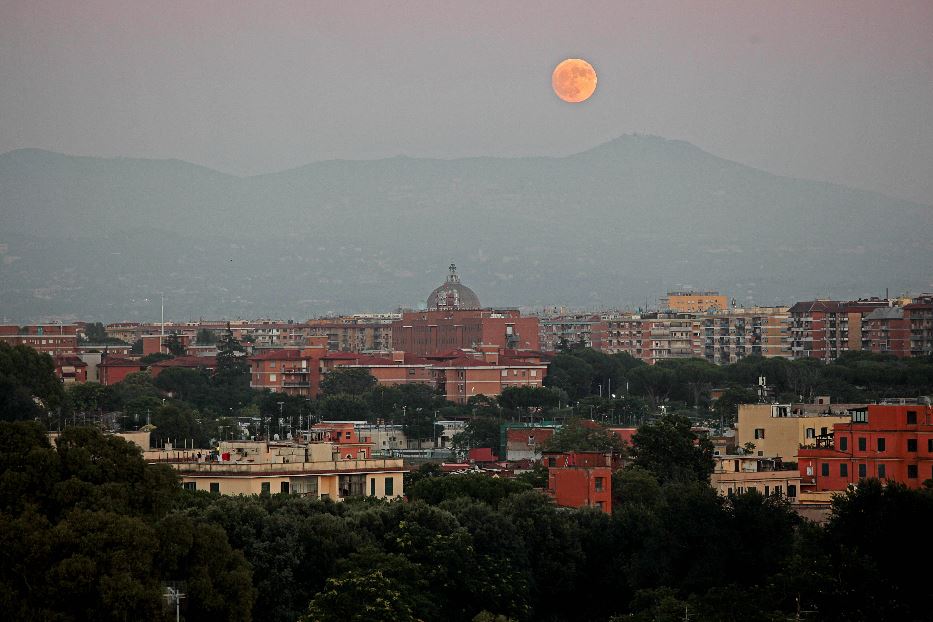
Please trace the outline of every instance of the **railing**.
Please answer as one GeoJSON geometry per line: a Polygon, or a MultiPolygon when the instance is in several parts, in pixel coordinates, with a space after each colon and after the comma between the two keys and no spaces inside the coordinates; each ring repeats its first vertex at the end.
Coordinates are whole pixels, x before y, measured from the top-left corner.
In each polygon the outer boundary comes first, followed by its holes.
{"type": "Polygon", "coordinates": [[[214,461],[202,462],[180,461],[166,461],[180,471],[191,474],[216,474],[221,475],[240,474],[245,475],[283,473],[289,474],[310,473],[349,472],[375,470],[402,470],[404,466],[403,460],[347,460],[308,462],[272,463],[218,462],[214,461]]]}

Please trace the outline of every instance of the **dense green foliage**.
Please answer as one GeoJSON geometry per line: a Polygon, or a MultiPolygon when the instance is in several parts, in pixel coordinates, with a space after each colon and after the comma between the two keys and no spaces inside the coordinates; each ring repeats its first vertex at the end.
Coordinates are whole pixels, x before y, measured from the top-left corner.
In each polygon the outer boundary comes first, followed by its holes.
{"type": "Polygon", "coordinates": [[[165,585],[184,585],[183,619],[282,621],[303,620],[683,620],[785,620],[801,609],[805,620],[920,620],[927,615],[925,578],[904,566],[904,550],[923,560],[933,551],[933,544],[918,536],[933,519],[933,492],[869,481],[838,499],[825,528],[802,522],[782,498],[750,493],[724,499],[705,483],[706,474],[691,469],[697,458],[679,450],[660,460],[655,437],[679,447],[691,434],[673,420],[639,430],[632,452],[647,464],[629,467],[613,476],[614,511],[611,516],[591,510],[561,510],[526,482],[475,475],[443,475],[427,465],[412,478],[409,501],[387,502],[364,498],[337,503],[287,495],[232,497],[182,491],[169,468],[144,464],[135,447],[88,428],[68,428],[53,449],[39,425],[31,422],[0,422],[0,607],[10,619],[173,620],[162,596],[165,585]]]}

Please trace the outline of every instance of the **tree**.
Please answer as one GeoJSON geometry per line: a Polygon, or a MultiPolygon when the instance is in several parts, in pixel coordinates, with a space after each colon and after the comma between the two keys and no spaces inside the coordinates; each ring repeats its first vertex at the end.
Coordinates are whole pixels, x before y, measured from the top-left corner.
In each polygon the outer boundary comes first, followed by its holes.
{"type": "Polygon", "coordinates": [[[744,404],[753,404],[758,402],[758,395],[756,391],[749,389],[738,387],[729,387],[714,403],[714,411],[721,419],[725,424],[730,425],[735,422],[737,415],[739,405],[744,404]]]}
{"type": "Polygon", "coordinates": [[[108,335],[104,326],[100,321],[86,324],[83,337],[83,341],[88,344],[97,345],[107,345],[111,344],[118,345],[126,345],[123,341],[108,335]]]}
{"type": "Polygon", "coordinates": [[[587,451],[610,452],[617,455],[624,455],[625,451],[624,442],[616,435],[602,426],[592,421],[574,418],[569,420],[544,443],[543,451],[550,452],[582,452],[587,451]]]}
{"type": "Polygon", "coordinates": [[[217,345],[218,351],[212,383],[217,390],[214,396],[215,408],[221,413],[229,413],[232,409],[237,409],[251,401],[250,376],[250,366],[244,355],[244,348],[235,338],[228,325],[217,345]]]}
{"type": "Polygon", "coordinates": [[[360,396],[365,394],[376,386],[377,380],[364,368],[338,367],[328,372],[320,382],[321,394],[325,396],[342,394],[360,396]]]}
{"type": "Polygon", "coordinates": [[[466,450],[479,447],[489,447],[497,456],[502,455],[500,444],[501,440],[500,429],[501,420],[497,418],[482,416],[470,419],[464,426],[464,431],[454,435],[451,442],[454,447],[461,450],[466,450]]]}
{"type": "Polygon", "coordinates": [[[559,353],[552,361],[548,368],[548,372],[544,379],[545,386],[559,388],[572,400],[577,400],[590,394],[593,385],[594,371],[591,365],[572,353],[559,353]]]}
{"type": "Polygon", "coordinates": [[[366,401],[361,397],[354,395],[340,394],[326,396],[318,400],[314,404],[316,415],[322,420],[341,421],[367,419],[367,414],[368,410],[366,401]]]}
{"type": "Polygon", "coordinates": [[[5,343],[0,343],[0,409],[0,418],[7,420],[31,418],[38,412],[31,407],[25,407],[26,395],[30,401],[34,398],[40,401],[39,406],[47,410],[55,410],[64,403],[64,393],[62,385],[56,376],[54,363],[50,355],[37,353],[34,349],[24,345],[11,346],[5,343]],[[23,413],[20,408],[25,408],[27,412],[23,413]]]}
{"type": "Polygon", "coordinates": [[[655,365],[635,368],[630,373],[632,391],[646,397],[652,410],[657,411],[661,403],[665,402],[676,384],[676,376],[671,370],[655,365]]]}
{"type": "Polygon", "coordinates": [[[505,388],[498,397],[498,402],[503,408],[527,411],[555,407],[562,402],[567,404],[568,400],[567,394],[558,388],[552,387],[517,386],[505,388]]]}
{"type": "Polygon", "coordinates": [[[713,468],[712,445],[707,438],[699,438],[693,433],[691,421],[683,416],[669,414],[663,416],[655,422],[639,427],[633,438],[633,464],[652,472],[662,483],[670,481],[695,481],[708,482],[713,468]]]}
{"type": "Polygon", "coordinates": [[[167,353],[159,352],[155,352],[142,356],[139,361],[144,365],[149,366],[153,364],[164,360],[168,360],[172,359],[176,355],[167,353]]]}
{"type": "Polygon", "coordinates": [[[212,331],[206,328],[202,328],[197,331],[196,336],[196,345],[213,345],[217,342],[217,338],[216,334],[212,331]]]}
{"type": "Polygon", "coordinates": [[[172,356],[181,356],[185,354],[186,350],[178,334],[174,332],[172,332],[165,341],[165,347],[172,356]]]}

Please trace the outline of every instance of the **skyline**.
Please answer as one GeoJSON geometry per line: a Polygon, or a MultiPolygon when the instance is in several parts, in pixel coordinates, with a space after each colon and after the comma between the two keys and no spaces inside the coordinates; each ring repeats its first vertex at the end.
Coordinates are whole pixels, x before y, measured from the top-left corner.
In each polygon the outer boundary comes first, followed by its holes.
{"type": "Polygon", "coordinates": [[[372,159],[403,154],[414,157],[561,155],[578,152],[615,136],[636,132],[686,140],[714,154],[777,174],[828,181],[933,205],[933,179],[926,173],[933,154],[933,9],[929,2],[766,3],[588,3],[585,9],[552,3],[437,5],[429,3],[364,3],[335,7],[322,3],[286,2],[270,7],[238,3],[118,3],[110,1],[71,3],[13,1],[0,6],[0,110],[0,152],[32,147],[79,155],[182,159],[236,175],[264,173],[329,159],[372,159]],[[600,88],[590,101],[571,107],[553,97],[549,76],[556,62],[570,55],[590,59],[600,76],[600,88]]]}

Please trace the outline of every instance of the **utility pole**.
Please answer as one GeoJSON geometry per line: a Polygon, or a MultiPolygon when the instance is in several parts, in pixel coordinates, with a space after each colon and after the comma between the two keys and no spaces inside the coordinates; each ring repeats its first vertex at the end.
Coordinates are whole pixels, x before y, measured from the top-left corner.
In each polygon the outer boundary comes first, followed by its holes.
{"type": "Polygon", "coordinates": [[[160,336],[159,347],[159,352],[162,353],[162,351],[164,340],[164,330],[165,326],[164,317],[164,293],[160,292],[161,322],[160,336]]]}

